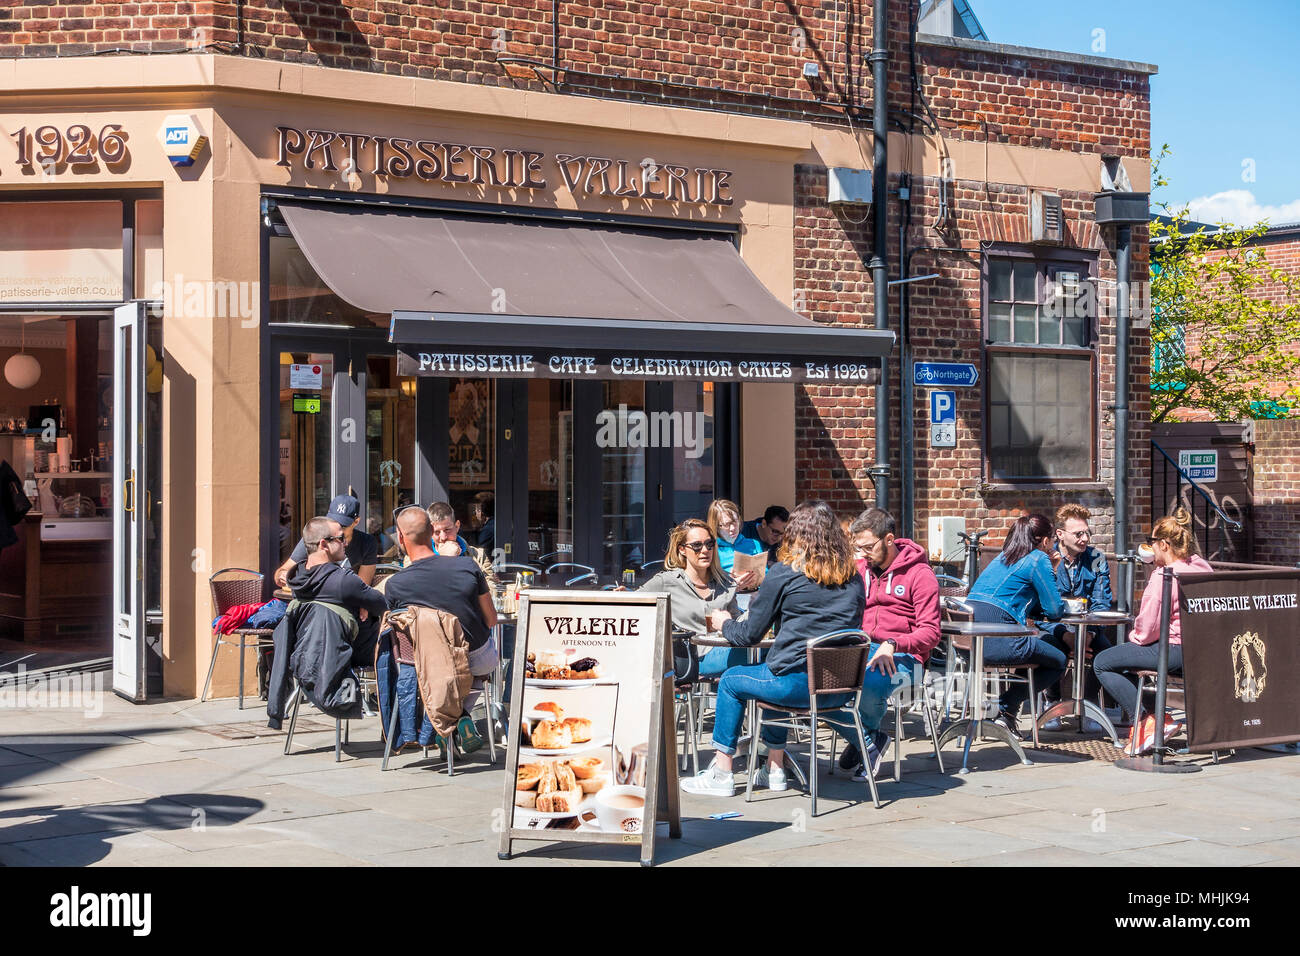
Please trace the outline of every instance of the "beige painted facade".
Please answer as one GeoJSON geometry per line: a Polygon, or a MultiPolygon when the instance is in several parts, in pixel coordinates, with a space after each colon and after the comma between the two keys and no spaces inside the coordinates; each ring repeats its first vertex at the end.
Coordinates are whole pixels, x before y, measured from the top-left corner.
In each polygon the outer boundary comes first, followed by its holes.
{"type": "MultiPolygon", "coordinates": [[[[524,205],[738,224],[744,261],[780,301],[791,302],[794,271],[793,166],[803,163],[862,167],[870,150],[844,130],[801,123],[210,55],[0,60],[0,201],[13,192],[52,198],[71,188],[161,188],[164,220],[162,273],[168,280],[259,283],[259,202],[264,186],[524,205]],[[277,125],[511,148],[590,156],[729,169],[735,204],[723,207],[573,194],[549,165],[547,190],[529,191],[361,175],[346,179],[339,173],[277,166],[277,125]],[[124,126],[131,159],[118,167],[24,172],[14,162],[12,133],[25,126],[84,124],[96,131],[110,122],[124,126]],[[211,141],[193,168],[170,166],[156,137],[165,115],[191,114],[211,141]]],[[[257,567],[259,561],[260,333],[257,321],[189,316],[182,313],[164,318],[165,350],[163,481],[166,522],[163,544],[164,683],[166,695],[198,696],[212,646],[207,573],[226,566],[257,567]]],[[[772,502],[794,503],[794,389],[784,385],[745,385],[742,392],[743,509],[748,518],[772,502]]],[[[958,177],[984,172],[999,182],[1094,190],[1098,158],[1043,150],[950,143],[958,177]]],[[[935,142],[890,135],[891,164],[909,157],[913,171],[934,174],[940,161],[935,142]]],[[[233,693],[235,660],[227,651],[217,668],[214,692],[233,693]]],[[[1136,188],[1144,188],[1149,171],[1127,164],[1136,188]]]]}

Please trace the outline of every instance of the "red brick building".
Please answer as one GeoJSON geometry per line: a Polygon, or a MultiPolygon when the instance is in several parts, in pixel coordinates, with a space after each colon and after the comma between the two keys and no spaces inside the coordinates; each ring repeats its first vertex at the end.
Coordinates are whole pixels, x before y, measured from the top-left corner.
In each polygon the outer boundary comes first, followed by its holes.
{"type": "MultiPolygon", "coordinates": [[[[98,306],[150,298],[158,280],[258,285],[247,323],[170,312],[162,324],[160,496],[169,506],[144,540],[158,550],[156,591],[166,687],[194,694],[210,661],[208,571],[227,566],[271,568],[332,492],[355,487],[379,535],[402,497],[448,497],[465,515],[496,497],[495,544],[515,561],[549,552],[608,569],[661,552],[663,530],[716,495],[736,496],[749,517],[769,503],[823,497],[846,515],[882,499],[924,543],[928,518],[955,515],[999,539],[1012,517],[1078,499],[1094,510],[1098,546],[1112,547],[1115,486],[1128,492],[1128,543],[1148,522],[1147,339],[1133,330],[1128,369],[1116,370],[1116,311],[1060,304],[1115,298],[1117,226],[1099,226],[1096,194],[1119,163],[1139,195],[1149,184],[1151,65],[916,32],[917,0],[887,4],[885,231],[875,237],[870,189],[848,171],[873,169],[873,3],[545,3],[249,2],[10,5],[0,10],[0,127],[19,156],[0,162],[0,204],[40,221],[39,203],[116,201],[137,245],[148,221],[156,245],[130,250],[139,277],[122,270],[98,306]],[[390,289],[356,290],[308,221],[368,215],[369,230],[326,245],[358,250],[400,217],[523,223],[724,239],[768,296],[821,327],[876,328],[872,258],[881,253],[891,283],[883,326],[897,338],[887,357],[888,460],[876,461],[875,386],[858,380],[625,382],[471,377],[414,380],[387,334],[392,312],[426,306],[395,301],[390,289]],[[619,458],[584,446],[585,410],[620,407],[706,415],[709,457],[654,451],[619,458]],[[958,386],[951,447],[931,447],[930,387],[904,384],[913,363],[973,364],[978,383],[958,386]],[[153,145],[160,125],[169,139],[178,113],[197,129],[193,166],[171,166],[153,145]],[[1129,385],[1127,449],[1115,448],[1116,378],[1129,385]],[[129,163],[100,148],[113,125],[128,133],[129,163]],[[100,160],[78,168],[67,163],[89,134],[100,160]],[[1116,456],[1130,462],[1126,480],[1116,481],[1116,456]]],[[[59,309],[56,290],[0,299],[7,312],[59,309]]],[[[1146,225],[1131,227],[1131,271],[1146,274],[1146,225]]],[[[682,310],[673,278],[653,290],[682,310]]],[[[381,278],[391,261],[366,262],[381,278]]],[[[845,352],[846,369],[869,353],[845,352]]]]}

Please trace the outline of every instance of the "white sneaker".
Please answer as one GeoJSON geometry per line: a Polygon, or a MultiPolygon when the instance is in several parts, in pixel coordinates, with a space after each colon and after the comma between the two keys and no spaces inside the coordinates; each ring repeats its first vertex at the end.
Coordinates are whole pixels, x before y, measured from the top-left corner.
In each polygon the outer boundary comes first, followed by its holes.
{"type": "Polygon", "coordinates": [[[711,762],[707,768],[701,771],[695,776],[681,781],[680,786],[683,791],[694,794],[731,797],[735,795],[735,787],[733,773],[721,770],[716,764],[711,762]]]}
{"type": "Polygon", "coordinates": [[[787,777],[783,768],[771,768],[768,764],[759,769],[755,775],[754,786],[765,788],[774,792],[786,791],[788,787],[787,777]]]}

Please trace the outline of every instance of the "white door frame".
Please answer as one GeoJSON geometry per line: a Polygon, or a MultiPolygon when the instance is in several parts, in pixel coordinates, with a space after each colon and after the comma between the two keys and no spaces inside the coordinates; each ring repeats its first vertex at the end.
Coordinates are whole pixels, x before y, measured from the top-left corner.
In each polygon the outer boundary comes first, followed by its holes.
{"type": "Polygon", "coordinates": [[[113,488],[112,505],[113,527],[113,692],[128,700],[141,703],[145,698],[146,678],[145,547],[147,520],[143,509],[147,507],[145,427],[145,347],[146,323],[144,303],[132,302],[114,309],[114,334],[113,488]]]}

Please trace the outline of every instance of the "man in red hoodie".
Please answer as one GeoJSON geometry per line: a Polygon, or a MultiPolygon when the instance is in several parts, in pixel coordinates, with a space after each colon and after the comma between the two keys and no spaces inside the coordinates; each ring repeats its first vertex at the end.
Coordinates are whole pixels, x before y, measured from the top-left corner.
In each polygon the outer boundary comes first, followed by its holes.
{"type": "MultiPolygon", "coordinates": [[[[866,738],[867,758],[874,776],[893,738],[879,729],[887,710],[889,697],[905,684],[919,686],[930,654],[940,641],[939,586],[924,549],[912,540],[896,537],[896,521],[891,514],[877,508],[864,511],[849,527],[859,571],[865,583],[866,605],[862,628],[872,639],[871,654],[866,671],[859,710],[866,738]]],[[[832,726],[850,742],[839,762],[842,769],[858,768],[858,776],[864,772],[863,758],[851,738],[855,735],[852,727],[832,726]]]]}

